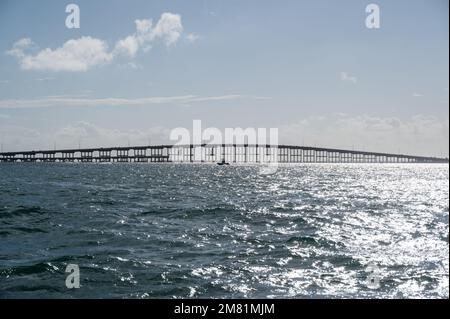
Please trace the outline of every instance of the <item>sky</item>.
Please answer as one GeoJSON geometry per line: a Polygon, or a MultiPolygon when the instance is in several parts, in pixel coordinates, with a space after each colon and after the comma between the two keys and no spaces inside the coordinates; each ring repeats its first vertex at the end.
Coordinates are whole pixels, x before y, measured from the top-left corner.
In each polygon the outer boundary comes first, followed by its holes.
{"type": "Polygon", "coordinates": [[[303,145],[432,156],[449,156],[449,7],[448,0],[400,0],[396,1],[272,0],[208,0],[50,1],[0,0],[0,139],[3,151],[83,147],[138,145],[168,143],[171,130],[178,127],[192,128],[192,120],[202,120],[202,128],[278,128],[280,144],[303,145]],[[380,28],[366,28],[366,6],[374,2],[380,9],[380,28]],[[76,3],[80,10],[80,28],[66,28],[66,5],[76,3]]]}

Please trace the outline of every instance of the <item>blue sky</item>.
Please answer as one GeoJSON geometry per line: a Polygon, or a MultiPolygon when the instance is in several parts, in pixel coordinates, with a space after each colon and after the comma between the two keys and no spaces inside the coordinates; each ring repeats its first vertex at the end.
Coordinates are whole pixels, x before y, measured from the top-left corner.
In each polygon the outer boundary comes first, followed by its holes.
{"type": "Polygon", "coordinates": [[[297,1],[211,1],[207,0],[189,1],[18,1],[0,0],[0,136],[5,150],[53,147],[55,142],[61,147],[72,147],[81,141],[84,146],[146,143],[149,139],[153,143],[166,141],[170,129],[180,126],[191,128],[193,119],[202,119],[204,126],[229,127],[279,127],[281,143],[302,144],[431,155],[448,155],[448,1],[297,1]],[[119,52],[117,42],[138,33],[135,20],[151,19],[154,29],[164,13],[172,14],[169,23],[176,23],[170,33],[150,33],[135,52],[119,52]],[[64,58],[49,54],[51,61],[36,58],[41,52],[55,52],[71,39],[76,49],[101,43],[107,46],[80,68],[68,68],[64,58]],[[378,4],[381,11],[381,29],[369,29],[365,27],[366,7],[371,2],[378,4]],[[80,7],[81,29],[68,29],[65,25],[67,3],[76,3],[80,7]],[[22,57],[10,52],[20,39],[30,39],[22,57]],[[83,37],[90,37],[86,44],[77,41],[83,37]]]}

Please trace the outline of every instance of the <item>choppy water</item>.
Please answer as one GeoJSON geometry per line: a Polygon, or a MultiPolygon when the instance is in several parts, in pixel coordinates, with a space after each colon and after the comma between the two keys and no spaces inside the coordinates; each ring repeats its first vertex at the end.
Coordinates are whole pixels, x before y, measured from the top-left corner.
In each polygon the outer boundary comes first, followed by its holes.
{"type": "Polygon", "coordinates": [[[340,297],[449,298],[449,165],[342,165],[301,165],[280,168],[275,175],[260,175],[257,167],[201,165],[143,164],[102,165],[92,164],[1,164],[0,169],[0,298],[53,298],[104,298],[242,297],[303,298],[340,297]],[[69,290],[65,287],[66,264],[78,264],[81,272],[81,288],[69,290]],[[374,267],[378,288],[368,283],[368,266],[374,267]]]}

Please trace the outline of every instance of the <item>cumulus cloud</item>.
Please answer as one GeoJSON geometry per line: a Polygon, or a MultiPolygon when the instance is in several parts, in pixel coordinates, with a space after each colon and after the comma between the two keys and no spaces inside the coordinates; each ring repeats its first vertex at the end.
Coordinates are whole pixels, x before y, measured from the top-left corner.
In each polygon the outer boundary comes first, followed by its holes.
{"type": "Polygon", "coordinates": [[[151,20],[135,20],[136,28],[135,33],[117,41],[111,51],[107,43],[103,40],[87,36],[66,41],[61,47],[54,49],[48,48],[41,50],[34,54],[29,52],[33,44],[32,39],[26,38],[18,40],[6,53],[14,57],[18,60],[21,69],[26,70],[83,72],[88,70],[95,66],[98,66],[110,63],[118,56],[123,56],[131,58],[135,57],[139,50],[146,52],[152,47],[152,43],[161,41],[167,46],[174,45],[180,38],[183,32],[183,28],[180,15],[171,13],[163,13],[160,18],[154,26],[151,20]]]}
{"type": "Polygon", "coordinates": [[[78,142],[80,142],[82,147],[115,146],[125,146],[129,143],[133,145],[164,144],[169,143],[170,129],[161,126],[153,127],[146,129],[139,129],[121,130],[105,128],[86,121],[79,121],[68,125],[57,130],[53,138],[62,147],[75,147],[78,142]]]}
{"type": "Polygon", "coordinates": [[[14,56],[18,58],[22,58],[25,56],[24,51],[25,50],[29,48],[33,44],[31,39],[29,38],[22,38],[14,43],[12,49],[6,51],[6,55],[7,54],[14,56]]]}
{"type": "Polygon", "coordinates": [[[115,53],[118,54],[124,54],[133,57],[135,56],[139,48],[139,44],[136,37],[134,36],[129,36],[124,39],[119,40],[116,44],[115,49],[115,53]]]}
{"type": "Polygon", "coordinates": [[[160,39],[164,41],[167,46],[171,45],[177,42],[181,35],[183,31],[183,27],[181,23],[181,19],[180,15],[168,13],[164,13],[150,34],[151,39],[160,39]]]}
{"type": "Polygon", "coordinates": [[[93,66],[111,62],[113,57],[108,51],[108,46],[104,41],[89,37],[81,37],[81,38],[67,41],[60,47],[53,50],[49,48],[43,50],[34,55],[29,55],[24,52],[28,47],[27,43],[29,39],[22,39],[15,43],[12,50],[7,52],[18,59],[20,66],[23,70],[30,70],[69,71],[85,71],[93,66]]]}
{"type": "Polygon", "coordinates": [[[280,126],[279,132],[280,143],[313,146],[371,151],[378,152],[401,153],[417,155],[439,155],[443,154],[448,156],[449,150],[449,119],[442,119],[432,116],[417,115],[409,118],[381,117],[365,115],[353,116],[342,114],[315,117],[309,117],[297,122],[280,126]]]}
{"type": "Polygon", "coordinates": [[[351,82],[356,84],[357,83],[357,79],[356,77],[351,75],[347,72],[341,72],[341,73],[340,77],[342,81],[346,81],[351,82]]]}
{"type": "Polygon", "coordinates": [[[162,41],[166,46],[170,46],[176,43],[180,38],[183,31],[183,27],[181,21],[181,16],[177,14],[167,13],[163,13],[154,28],[152,20],[147,19],[139,20],[135,20],[136,29],[136,33],[118,41],[116,44],[114,52],[117,54],[125,54],[133,58],[141,47],[144,51],[148,51],[151,47],[151,43],[158,40],[162,41]]]}
{"type": "Polygon", "coordinates": [[[40,150],[45,149],[53,149],[55,146],[59,149],[83,147],[98,147],[127,146],[129,142],[131,145],[166,144],[170,143],[170,128],[159,126],[137,129],[125,129],[121,130],[104,127],[88,121],[73,122],[61,127],[53,127],[52,130],[31,129],[23,126],[4,124],[0,125],[0,136],[2,140],[4,151],[40,150]]]}
{"type": "Polygon", "coordinates": [[[0,126],[0,137],[3,147],[3,151],[7,151],[30,150],[37,149],[34,147],[51,147],[47,143],[46,139],[39,130],[29,128],[21,126],[2,123],[0,126]]]}
{"type": "MultiPolygon", "coordinates": [[[[365,115],[353,116],[342,114],[333,115],[309,117],[293,123],[278,126],[279,132],[279,144],[285,144],[300,145],[394,153],[431,156],[449,156],[449,120],[431,116],[417,115],[409,118],[381,117],[365,115]]],[[[173,143],[169,138],[172,127],[170,125],[136,129],[114,129],[103,127],[91,122],[79,121],[64,126],[48,128],[40,130],[2,124],[0,128],[0,134],[3,138],[5,149],[9,151],[20,150],[53,148],[55,141],[58,148],[70,148],[77,147],[80,141],[82,147],[99,147],[135,145],[160,144],[173,143]]]]}
{"type": "Polygon", "coordinates": [[[138,20],[135,20],[136,27],[138,34],[146,34],[150,32],[152,28],[152,20],[146,19],[141,20],[137,19],[138,20]]]}

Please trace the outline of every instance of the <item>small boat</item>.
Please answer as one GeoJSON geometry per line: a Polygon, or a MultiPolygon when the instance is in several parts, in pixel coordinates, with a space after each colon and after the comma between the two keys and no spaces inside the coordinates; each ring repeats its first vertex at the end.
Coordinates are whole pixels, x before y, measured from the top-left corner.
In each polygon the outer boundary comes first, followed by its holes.
{"type": "Polygon", "coordinates": [[[229,163],[224,160],[226,159],[222,159],[222,161],[217,163],[217,165],[229,165],[229,163]]]}

